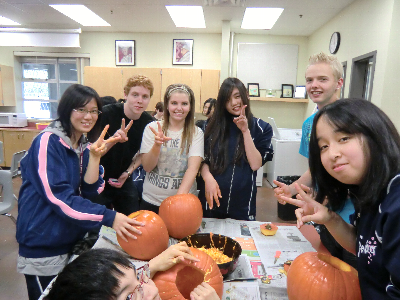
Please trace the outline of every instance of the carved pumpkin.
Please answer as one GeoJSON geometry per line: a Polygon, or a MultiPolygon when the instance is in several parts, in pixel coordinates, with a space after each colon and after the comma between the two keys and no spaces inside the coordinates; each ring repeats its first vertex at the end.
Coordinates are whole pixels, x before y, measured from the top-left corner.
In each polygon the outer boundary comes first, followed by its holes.
{"type": "Polygon", "coordinates": [[[138,227],[142,234],[140,235],[133,233],[137,238],[137,239],[128,238],[128,242],[125,242],[118,234],[117,237],[118,241],[123,250],[133,257],[142,260],[149,260],[160,254],[162,252],[167,249],[169,240],[168,231],[162,219],[155,213],[150,211],[142,210],[133,213],[128,216],[130,218],[136,218],[136,220],[145,224],[143,227],[138,227]]]}
{"type": "Polygon", "coordinates": [[[289,300],[321,300],[330,299],[353,300],[362,300],[357,271],[348,264],[333,256],[315,252],[307,252],[298,256],[292,263],[288,271],[287,278],[287,290],[289,300]]]}
{"type": "Polygon", "coordinates": [[[177,195],[171,196],[165,199],[160,206],[159,211],[159,215],[163,220],[167,227],[169,235],[177,239],[181,239],[196,232],[201,225],[203,213],[201,203],[198,197],[192,194],[179,194],[177,195]]]}
{"type": "Polygon", "coordinates": [[[260,229],[262,234],[267,236],[271,236],[275,235],[279,227],[274,224],[270,223],[267,223],[265,224],[260,225],[260,229]]]}
{"type": "Polygon", "coordinates": [[[191,250],[194,256],[201,260],[198,262],[191,262],[185,261],[177,264],[168,270],[163,272],[157,272],[154,277],[153,280],[159,290],[159,294],[162,300],[170,300],[168,299],[179,300],[190,299],[190,293],[196,287],[204,281],[211,285],[215,290],[219,297],[221,298],[223,293],[223,279],[218,266],[210,256],[203,252],[195,248],[191,247],[191,250]]]}

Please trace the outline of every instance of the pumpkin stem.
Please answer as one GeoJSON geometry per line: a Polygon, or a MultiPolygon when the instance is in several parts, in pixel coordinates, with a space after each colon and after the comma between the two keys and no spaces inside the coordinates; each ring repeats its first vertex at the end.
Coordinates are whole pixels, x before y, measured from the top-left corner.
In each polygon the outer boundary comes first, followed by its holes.
{"type": "Polygon", "coordinates": [[[323,261],[328,264],[329,264],[336,268],[345,272],[351,272],[352,269],[350,265],[349,265],[345,262],[337,258],[330,255],[322,254],[323,253],[318,253],[317,255],[319,259],[323,261]]]}

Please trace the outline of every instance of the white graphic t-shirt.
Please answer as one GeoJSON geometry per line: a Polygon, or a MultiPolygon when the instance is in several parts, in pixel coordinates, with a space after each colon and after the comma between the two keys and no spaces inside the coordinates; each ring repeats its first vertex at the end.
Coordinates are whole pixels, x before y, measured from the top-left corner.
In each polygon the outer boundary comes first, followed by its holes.
{"type": "MultiPolygon", "coordinates": [[[[202,131],[196,126],[191,146],[187,154],[186,148],[182,154],[181,147],[181,142],[183,130],[177,131],[172,131],[168,130],[167,136],[173,138],[165,144],[162,145],[157,165],[152,171],[146,174],[145,180],[143,186],[143,200],[157,206],[161,205],[161,202],[168,197],[176,194],[180,186],[183,177],[188,167],[188,158],[192,156],[198,156],[204,158],[204,136],[202,131]]],[[[146,126],[143,135],[141,146],[140,153],[148,153],[154,145],[154,133],[150,130],[150,126],[158,132],[158,127],[157,122],[152,122],[146,126]]],[[[197,191],[196,180],[190,190],[190,193],[197,195],[197,191]]],[[[163,122],[161,121],[161,127],[163,122]]]]}

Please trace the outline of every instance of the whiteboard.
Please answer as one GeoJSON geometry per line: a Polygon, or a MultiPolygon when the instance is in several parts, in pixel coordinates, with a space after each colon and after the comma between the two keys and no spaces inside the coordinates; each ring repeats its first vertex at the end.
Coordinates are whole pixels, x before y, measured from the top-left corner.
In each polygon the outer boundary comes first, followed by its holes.
{"type": "Polygon", "coordinates": [[[259,89],[281,89],[281,84],[291,84],[296,86],[298,57],[298,45],[290,44],[277,44],[255,43],[238,43],[238,49],[237,76],[245,85],[247,88],[247,83],[259,83],[259,89]]]}

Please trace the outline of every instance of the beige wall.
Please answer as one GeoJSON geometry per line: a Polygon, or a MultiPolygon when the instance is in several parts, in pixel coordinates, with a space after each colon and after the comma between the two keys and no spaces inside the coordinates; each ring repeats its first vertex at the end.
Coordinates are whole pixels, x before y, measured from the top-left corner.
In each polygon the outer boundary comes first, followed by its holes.
{"type": "Polygon", "coordinates": [[[399,116],[400,104],[400,77],[398,73],[400,65],[400,1],[394,0],[392,15],[392,24],[390,32],[387,56],[387,67],[384,75],[382,92],[381,105],[382,110],[389,115],[399,132],[400,130],[400,120],[399,116]]]}
{"type": "MultiPolygon", "coordinates": [[[[234,40],[232,76],[236,76],[237,54],[237,42],[291,44],[299,45],[297,84],[304,84],[304,74],[309,55],[322,51],[327,52],[331,34],[335,31],[341,32],[341,45],[337,55],[340,62],[347,61],[348,70],[345,85],[345,96],[347,96],[350,82],[352,58],[377,50],[377,58],[372,96],[372,102],[379,106],[391,117],[399,130],[400,121],[396,116],[400,102],[400,94],[398,90],[400,79],[396,71],[400,66],[400,43],[398,38],[400,31],[400,0],[356,0],[309,37],[236,34],[234,40]]],[[[136,57],[137,67],[158,67],[163,68],[170,67],[204,69],[221,69],[222,34],[216,34],[116,33],[83,32],[81,36],[81,48],[41,48],[19,47],[0,47],[0,64],[14,66],[16,73],[20,72],[12,51],[63,52],[86,53],[90,54],[91,66],[115,67],[115,40],[132,39],[136,41],[136,57]],[[172,66],[172,40],[177,38],[188,39],[194,39],[194,66],[172,66]]],[[[279,127],[294,128],[300,128],[303,121],[311,113],[315,106],[311,101],[307,104],[253,101],[251,107],[255,116],[265,119],[270,116],[275,118],[279,127]]],[[[20,88],[17,82],[16,94],[18,104],[17,108],[6,108],[0,107],[0,111],[22,111],[20,88]]]]}
{"type": "MultiPolygon", "coordinates": [[[[398,0],[357,0],[342,11],[334,18],[310,36],[309,40],[308,49],[310,55],[321,51],[328,52],[328,47],[331,35],[336,31],[340,32],[341,36],[341,44],[339,50],[336,55],[341,62],[347,61],[347,71],[345,83],[345,90],[344,97],[348,96],[351,75],[352,59],[376,50],[377,56],[371,101],[390,115],[395,107],[399,107],[399,97],[398,86],[400,86],[399,77],[394,72],[400,67],[398,55],[400,46],[398,37],[400,28],[399,19],[400,8],[398,0]],[[387,84],[389,80],[392,84],[387,84]]],[[[310,104],[306,112],[308,113],[315,107],[310,104]]],[[[400,122],[397,122],[397,128],[400,129],[400,122]]]]}

